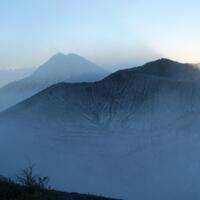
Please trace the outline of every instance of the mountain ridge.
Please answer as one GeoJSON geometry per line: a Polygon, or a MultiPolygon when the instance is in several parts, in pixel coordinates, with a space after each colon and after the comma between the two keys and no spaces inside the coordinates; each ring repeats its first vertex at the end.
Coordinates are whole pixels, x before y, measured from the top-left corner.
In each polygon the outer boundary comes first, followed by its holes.
{"type": "MultiPolygon", "coordinates": [[[[151,101],[162,92],[162,95],[167,95],[164,93],[175,95],[184,95],[186,89],[199,93],[199,83],[190,79],[180,79],[176,80],[174,77],[164,76],[158,76],[145,71],[148,64],[141,67],[129,69],[121,70],[114,73],[99,81],[92,83],[59,83],[48,88],[18,105],[14,108],[8,109],[7,113],[14,109],[20,110],[20,106],[24,103],[29,106],[33,113],[34,104],[43,106],[48,100],[54,104],[48,107],[52,108],[57,106],[55,105],[61,105],[61,109],[67,109],[66,112],[80,117],[80,119],[75,117],[70,126],[73,126],[73,121],[75,120],[79,121],[81,119],[85,121],[81,123],[89,124],[96,127],[109,127],[110,122],[112,127],[120,127],[115,123],[119,123],[119,119],[115,119],[116,111],[122,113],[120,119],[122,123],[132,116],[131,112],[139,112],[138,108],[141,103],[151,101]],[[89,106],[84,105],[87,112],[87,118],[82,107],[81,102],[90,102],[89,106]],[[127,103],[130,107],[128,110],[125,103],[121,103],[117,105],[116,101],[124,102],[126,98],[127,103]],[[70,110],[71,108],[75,109],[72,113],[70,110]],[[134,103],[129,103],[131,98],[134,103]],[[44,103],[40,100],[44,98],[44,103]],[[57,103],[53,103],[55,99],[57,103]],[[71,105],[68,108],[67,104],[71,105]],[[76,109],[78,113],[75,112],[76,109]]],[[[56,116],[47,115],[53,117],[56,122],[60,117],[55,117],[56,116]]],[[[65,115],[62,110],[58,111],[54,113],[63,113],[61,116],[64,116],[65,115]]],[[[45,110],[40,114],[45,116],[45,110]]],[[[157,60],[156,62],[161,62],[164,60],[157,60]]],[[[166,61],[169,62],[174,64],[174,61],[166,61]]],[[[66,115],[65,119],[69,119],[66,115]]],[[[179,62],[178,65],[182,65],[179,62]]]]}
{"type": "Polygon", "coordinates": [[[66,55],[62,53],[58,53],[53,56],[46,62],[37,69],[33,74],[33,76],[38,76],[44,78],[51,79],[51,76],[55,77],[55,74],[60,77],[64,76],[62,80],[69,79],[70,82],[73,81],[73,76],[84,76],[84,74],[90,74],[94,73],[98,74],[99,72],[99,78],[101,75],[101,73],[107,73],[106,70],[84,58],[76,54],[72,53],[66,55]],[[72,78],[70,81],[70,76],[72,76],[72,78]]]}
{"type": "Polygon", "coordinates": [[[52,85],[56,83],[64,81],[67,82],[82,82],[86,81],[87,82],[99,80],[106,76],[108,72],[102,68],[78,55],[74,54],[70,54],[66,55],[59,53],[52,57],[46,62],[42,65],[31,75],[23,79],[9,83],[2,88],[0,88],[0,111],[4,110],[9,107],[23,100],[52,85]]]}
{"type": "Polygon", "coordinates": [[[129,72],[134,73],[138,73],[155,76],[162,78],[172,79],[176,81],[199,81],[200,77],[200,69],[198,65],[199,64],[183,63],[182,63],[165,58],[162,58],[157,60],[146,63],[143,65],[136,67],[119,70],[115,73],[124,73],[129,72]]]}
{"type": "MultiPolygon", "coordinates": [[[[61,83],[55,84],[5,111],[0,113],[0,156],[4,162],[0,167],[3,174],[7,174],[25,166],[27,157],[39,164],[38,168],[41,174],[50,174],[56,188],[84,193],[102,194],[128,200],[137,199],[194,199],[192,193],[200,197],[199,186],[200,182],[199,167],[199,154],[200,138],[199,134],[200,108],[200,85],[198,79],[199,73],[194,77],[194,70],[186,78],[188,65],[178,73],[171,77],[171,74],[165,71],[160,74],[160,70],[157,71],[158,65],[151,65],[154,70],[147,71],[144,66],[137,69],[122,70],[114,73],[99,81],[79,83],[61,83]],[[187,180],[187,187],[182,188],[187,180]]],[[[170,65],[170,71],[175,67],[170,65]]]]}

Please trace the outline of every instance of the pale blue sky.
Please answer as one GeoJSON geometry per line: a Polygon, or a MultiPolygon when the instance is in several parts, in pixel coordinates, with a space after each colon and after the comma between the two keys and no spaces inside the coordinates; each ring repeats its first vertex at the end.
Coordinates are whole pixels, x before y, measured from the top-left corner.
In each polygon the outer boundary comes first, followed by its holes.
{"type": "Polygon", "coordinates": [[[0,67],[34,67],[47,60],[49,57],[58,52],[69,53],[77,53],[99,64],[106,65],[126,66],[142,64],[144,62],[162,57],[166,57],[184,62],[200,62],[200,1],[196,0],[0,0],[0,67]]]}

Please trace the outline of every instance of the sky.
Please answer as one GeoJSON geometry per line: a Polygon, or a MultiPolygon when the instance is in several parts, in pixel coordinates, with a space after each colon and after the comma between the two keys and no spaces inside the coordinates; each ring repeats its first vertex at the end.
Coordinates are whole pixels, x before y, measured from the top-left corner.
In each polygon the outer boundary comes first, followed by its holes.
{"type": "Polygon", "coordinates": [[[37,67],[53,55],[59,52],[67,53],[76,53],[100,65],[111,67],[121,67],[134,66],[163,57],[168,58],[182,62],[192,62],[196,63],[200,62],[200,1],[198,0],[96,0],[0,0],[0,68],[13,68],[37,67]]]}

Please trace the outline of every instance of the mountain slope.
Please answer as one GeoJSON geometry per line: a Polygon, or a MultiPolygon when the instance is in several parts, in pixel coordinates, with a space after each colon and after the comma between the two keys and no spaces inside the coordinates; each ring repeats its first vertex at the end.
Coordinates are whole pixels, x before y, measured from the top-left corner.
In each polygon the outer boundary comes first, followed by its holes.
{"type": "MultiPolygon", "coordinates": [[[[77,124],[83,128],[94,127],[98,129],[103,127],[108,128],[124,128],[125,125],[128,128],[134,128],[134,124],[141,124],[141,127],[145,127],[143,123],[147,123],[146,120],[140,120],[137,115],[144,119],[149,117],[148,126],[157,126],[154,123],[154,114],[172,115],[174,116],[164,120],[164,124],[169,123],[183,114],[183,113],[199,109],[199,83],[191,81],[174,80],[175,78],[166,77],[164,74],[159,76],[153,75],[148,71],[146,71],[146,64],[145,66],[134,69],[119,71],[98,82],[92,83],[77,83],[73,84],[65,83],[60,83],[45,90],[2,114],[3,116],[8,115],[11,113],[16,115],[18,119],[30,119],[30,122],[38,120],[38,124],[42,119],[51,120],[56,124],[58,120],[68,125],[68,128],[77,124]],[[178,110],[178,112],[174,114],[174,110],[178,110]],[[32,114],[29,116],[29,112],[32,114]],[[137,118],[134,117],[136,114],[137,118]]],[[[155,64],[149,66],[154,69],[156,69],[158,60],[155,64]]],[[[157,70],[152,70],[154,74],[157,70]]],[[[164,64],[167,61],[163,60],[164,64]]],[[[171,66],[169,68],[171,71],[171,66]]]]}
{"type": "Polygon", "coordinates": [[[197,78],[191,80],[191,76],[178,71],[171,76],[168,72],[177,68],[169,66],[168,70],[158,74],[159,69],[157,62],[161,62],[163,67],[166,60],[161,60],[150,64],[155,71],[146,71],[145,66],[126,70],[122,70],[112,74],[100,81],[92,83],[60,83],[52,86],[0,114],[0,156],[4,161],[0,167],[3,174],[8,174],[26,165],[27,159],[37,164],[40,174],[49,174],[55,184],[55,188],[86,193],[100,194],[129,200],[136,199],[148,199],[163,200],[180,199],[184,200],[191,199],[199,200],[200,168],[199,154],[200,138],[199,132],[200,110],[200,85],[197,78]]]}
{"type": "Polygon", "coordinates": [[[53,84],[60,82],[83,82],[96,81],[101,79],[109,73],[107,71],[85,59],[75,54],[70,54],[66,55],[59,53],[54,56],[41,66],[30,76],[21,80],[10,83],[2,88],[0,90],[0,110],[3,110],[27,98],[48,87],[53,84]]]}

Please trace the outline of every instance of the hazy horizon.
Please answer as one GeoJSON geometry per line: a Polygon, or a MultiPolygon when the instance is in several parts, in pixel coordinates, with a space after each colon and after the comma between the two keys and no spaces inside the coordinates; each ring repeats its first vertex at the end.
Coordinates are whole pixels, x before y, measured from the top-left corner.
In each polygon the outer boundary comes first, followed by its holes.
{"type": "Polygon", "coordinates": [[[200,51],[199,42],[200,42],[199,35],[200,29],[198,23],[199,16],[198,9],[200,3],[195,0],[188,2],[178,0],[174,2],[165,0],[161,1],[155,0],[140,0],[123,0],[96,1],[88,0],[84,1],[76,0],[46,0],[42,1],[36,0],[31,0],[27,1],[23,0],[1,0],[0,13],[1,34],[0,39],[1,44],[0,51],[0,68],[16,68],[37,67],[46,61],[53,55],[60,51],[65,54],[72,53],[76,53],[100,65],[110,68],[120,68],[140,65],[140,64],[163,57],[168,58],[182,62],[196,63],[200,62],[199,51],[200,51]]]}
{"type": "Polygon", "coordinates": [[[200,133],[200,34],[199,13],[200,1],[194,0],[43,0],[0,0],[0,155],[0,199],[6,200],[15,199],[37,200],[86,199],[100,200],[104,199],[143,200],[200,200],[200,133]],[[92,194],[88,198],[85,194],[92,194]]]}

